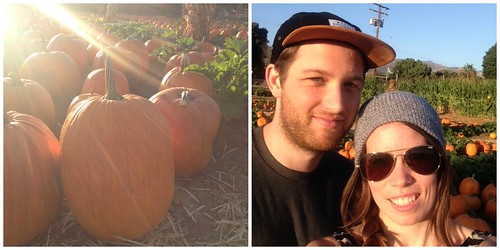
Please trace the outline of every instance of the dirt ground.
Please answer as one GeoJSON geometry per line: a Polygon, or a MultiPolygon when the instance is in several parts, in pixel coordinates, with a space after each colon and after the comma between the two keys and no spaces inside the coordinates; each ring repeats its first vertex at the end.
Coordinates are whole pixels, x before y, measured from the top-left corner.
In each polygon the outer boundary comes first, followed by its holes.
{"type": "Polygon", "coordinates": [[[143,238],[118,242],[108,242],[99,240],[83,230],[75,220],[67,204],[63,203],[59,214],[46,232],[35,239],[28,245],[41,246],[115,246],[120,245],[143,246],[248,246],[248,122],[246,118],[231,121],[221,125],[214,143],[212,160],[203,172],[193,177],[181,179],[176,179],[174,198],[167,215],[159,225],[143,238]]]}

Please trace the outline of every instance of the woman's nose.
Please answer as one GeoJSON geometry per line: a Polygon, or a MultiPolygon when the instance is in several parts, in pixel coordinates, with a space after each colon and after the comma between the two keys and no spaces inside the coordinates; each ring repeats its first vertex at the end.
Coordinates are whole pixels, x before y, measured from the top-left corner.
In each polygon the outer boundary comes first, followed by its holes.
{"type": "Polygon", "coordinates": [[[411,174],[412,170],[404,163],[402,154],[395,157],[395,165],[393,170],[389,176],[388,178],[392,186],[404,187],[409,185],[413,182],[413,178],[411,174]]]}

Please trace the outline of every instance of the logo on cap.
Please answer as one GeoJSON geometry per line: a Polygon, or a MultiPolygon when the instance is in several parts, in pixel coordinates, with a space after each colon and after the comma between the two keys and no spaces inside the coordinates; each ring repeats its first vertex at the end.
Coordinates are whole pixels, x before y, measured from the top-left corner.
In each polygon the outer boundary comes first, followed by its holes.
{"type": "Polygon", "coordinates": [[[331,26],[340,27],[352,30],[354,30],[356,29],[352,26],[346,23],[339,20],[332,19],[328,19],[330,27],[331,26]]]}

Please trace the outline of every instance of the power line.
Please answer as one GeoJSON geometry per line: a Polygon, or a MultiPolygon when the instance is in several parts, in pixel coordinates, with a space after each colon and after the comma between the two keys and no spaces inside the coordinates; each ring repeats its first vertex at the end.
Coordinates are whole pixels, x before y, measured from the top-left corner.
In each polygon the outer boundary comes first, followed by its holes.
{"type": "MultiPolygon", "coordinates": [[[[389,8],[385,6],[375,3],[374,3],[378,8],[378,10],[375,10],[371,8],[369,10],[377,13],[377,17],[376,18],[372,17],[370,19],[370,25],[372,25],[376,27],[376,37],[378,40],[379,34],[379,29],[382,28],[383,28],[384,20],[385,19],[381,19],[381,16],[384,15],[388,17],[388,14],[384,12],[382,12],[382,9],[387,10],[389,10],[389,8]]],[[[374,68],[373,71],[373,76],[376,76],[376,68],[374,68]]]]}

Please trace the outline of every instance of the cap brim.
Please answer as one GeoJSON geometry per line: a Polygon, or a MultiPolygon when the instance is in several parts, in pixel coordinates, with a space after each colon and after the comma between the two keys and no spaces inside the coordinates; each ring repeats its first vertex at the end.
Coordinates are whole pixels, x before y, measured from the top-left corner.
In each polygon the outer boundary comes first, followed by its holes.
{"type": "Polygon", "coordinates": [[[299,28],[290,33],[282,42],[282,46],[286,47],[293,44],[309,40],[322,39],[340,41],[350,44],[360,50],[367,57],[369,66],[370,69],[380,67],[394,61],[396,54],[392,47],[380,40],[376,38],[358,31],[338,27],[323,25],[311,25],[299,28]]]}

